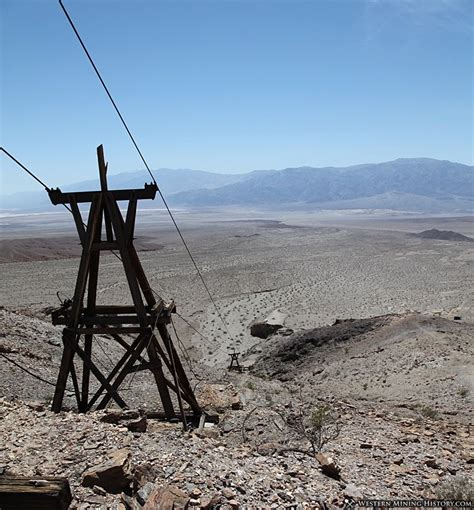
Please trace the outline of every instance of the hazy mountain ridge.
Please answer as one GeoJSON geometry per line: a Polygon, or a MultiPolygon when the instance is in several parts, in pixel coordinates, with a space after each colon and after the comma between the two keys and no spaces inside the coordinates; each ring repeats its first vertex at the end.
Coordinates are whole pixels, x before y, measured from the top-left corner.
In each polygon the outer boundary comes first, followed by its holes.
{"type": "MultiPolygon", "coordinates": [[[[166,196],[179,192],[187,191],[199,188],[212,188],[234,183],[246,178],[250,178],[253,174],[222,174],[190,169],[161,169],[152,171],[161,189],[166,196]]],[[[47,194],[43,191],[36,192],[20,192],[8,195],[0,195],[0,208],[4,210],[43,210],[52,207],[47,194]]],[[[149,173],[145,170],[108,175],[109,189],[142,188],[144,184],[151,181],[149,173]]],[[[62,191],[85,191],[99,189],[100,185],[98,178],[74,183],[69,185],[59,186],[62,191]]]]}
{"type": "Polygon", "coordinates": [[[474,194],[474,167],[466,165],[424,158],[417,159],[400,159],[390,162],[341,168],[313,168],[309,167],[289,168],[267,175],[258,175],[246,180],[210,190],[198,190],[178,193],[171,197],[172,204],[181,205],[205,206],[216,205],[258,205],[305,204],[309,206],[328,206],[333,202],[344,208],[344,201],[358,201],[347,205],[351,207],[364,207],[364,199],[371,199],[372,204],[366,206],[378,208],[377,202],[390,202],[385,205],[392,209],[399,202],[404,204],[402,208],[422,206],[423,210],[427,208],[442,209],[444,201],[448,210],[459,208],[463,210],[472,208],[471,200],[474,194]],[[418,197],[430,198],[420,201],[418,197]],[[374,197],[381,199],[374,201],[374,197]]]}
{"type": "MultiPolygon", "coordinates": [[[[364,164],[346,167],[299,167],[280,170],[264,170],[238,174],[224,174],[184,169],[173,170],[161,169],[154,172],[157,182],[171,205],[189,207],[238,206],[250,205],[274,208],[341,209],[387,209],[432,212],[463,212],[472,211],[474,192],[474,167],[462,164],[426,158],[406,158],[382,163],[364,164]]],[[[41,191],[1,196],[0,201],[1,208],[5,211],[24,211],[47,210],[52,208],[46,193],[41,191]]],[[[108,176],[110,189],[125,188],[140,188],[152,179],[145,170],[108,176]]],[[[88,180],[62,187],[63,191],[98,189],[98,180],[88,180]]],[[[153,204],[142,203],[145,208],[153,204]]]]}
{"type": "MultiPolygon", "coordinates": [[[[198,170],[184,169],[170,169],[165,168],[153,171],[154,176],[163,192],[169,194],[202,188],[210,189],[237,182],[251,174],[222,174],[198,170]]],[[[146,170],[108,175],[109,189],[141,188],[145,182],[150,182],[151,178],[149,174],[146,170]]],[[[69,185],[62,188],[64,191],[91,190],[99,188],[99,179],[94,179],[69,185]]]]}

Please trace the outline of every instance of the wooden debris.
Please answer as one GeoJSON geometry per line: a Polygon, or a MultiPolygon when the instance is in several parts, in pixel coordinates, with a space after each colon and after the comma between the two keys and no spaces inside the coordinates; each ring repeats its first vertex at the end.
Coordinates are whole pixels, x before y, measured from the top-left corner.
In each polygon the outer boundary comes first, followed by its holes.
{"type": "Polygon", "coordinates": [[[63,478],[40,477],[41,479],[22,477],[12,477],[4,475],[0,477],[0,508],[3,510],[27,510],[31,509],[40,510],[64,510],[68,508],[72,500],[72,497],[68,480],[63,478]]]}

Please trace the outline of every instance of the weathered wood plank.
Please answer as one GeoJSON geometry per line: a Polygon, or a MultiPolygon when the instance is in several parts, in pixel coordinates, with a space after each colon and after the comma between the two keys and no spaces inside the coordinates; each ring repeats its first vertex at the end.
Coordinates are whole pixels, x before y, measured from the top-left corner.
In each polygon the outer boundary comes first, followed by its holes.
{"type": "MultiPolygon", "coordinates": [[[[51,189],[48,193],[51,201],[53,205],[64,204],[70,203],[71,199],[71,195],[73,195],[77,203],[91,203],[95,197],[101,195],[102,191],[88,191],[71,193],[63,192],[58,188],[56,189],[51,189]]],[[[140,200],[147,199],[154,199],[157,191],[157,186],[153,184],[145,184],[144,189],[135,189],[113,190],[108,191],[112,196],[115,201],[127,201],[131,199],[133,193],[135,193],[136,198],[140,200]]]]}
{"type": "Polygon", "coordinates": [[[65,510],[69,508],[72,500],[71,492],[68,480],[63,478],[39,477],[34,478],[18,477],[12,477],[4,475],[0,477],[0,509],[5,510],[65,510]]]}
{"type": "Polygon", "coordinates": [[[85,236],[86,234],[84,225],[80,211],[78,207],[77,202],[74,197],[71,197],[70,205],[78,234],[80,239],[81,244],[84,244],[85,236]]]}

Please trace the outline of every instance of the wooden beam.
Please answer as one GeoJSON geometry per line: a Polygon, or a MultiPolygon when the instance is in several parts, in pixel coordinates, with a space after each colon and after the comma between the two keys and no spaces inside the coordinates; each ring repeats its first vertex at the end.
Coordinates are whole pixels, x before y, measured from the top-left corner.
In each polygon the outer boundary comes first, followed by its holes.
{"type": "Polygon", "coordinates": [[[103,144],[97,147],[97,154],[99,170],[100,183],[102,191],[108,191],[107,180],[107,166],[104,155],[103,144]]]}
{"type": "Polygon", "coordinates": [[[32,477],[20,477],[8,475],[2,475],[0,478],[0,504],[2,510],[19,510],[23,509],[46,510],[67,510],[72,502],[72,496],[68,480],[64,478],[56,478],[40,476],[32,477]]]}
{"type": "MultiPolygon", "coordinates": [[[[89,276],[88,281],[87,304],[86,309],[82,311],[82,315],[87,314],[96,314],[96,303],[99,265],[100,261],[100,253],[93,251],[90,256],[89,276]]],[[[82,412],[86,411],[89,394],[90,370],[87,364],[83,361],[82,387],[81,391],[82,396],[81,400],[82,402],[79,408],[82,412]]],[[[92,359],[92,344],[93,336],[90,334],[85,334],[84,345],[84,351],[88,358],[92,359]]],[[[102,234],[101,228],[95,228],[94,237],[92,247],[100,242],[102,234]]]]}
{"type": "Polygon", "coordinates": [[[65,328],[65,329],[74,333],[79,333],[84,335],[88,334],[99,335],[110,335],[114,333],[123,334],[128,334],[147,333],[151,332],[151,327],[126,327],[102,326],[104,327],[86,328],[65,328]]]}
{"type": "MultiPolygon", "coordinates": [[[[135,312],[135,309],[133,305],[96,305],[95,310],[96,314],[131,314],[135,312]]],[[[89,312],[86,308],[85,313],[89,312]]]]}
{"type": "Polygon", "coordinates": [[[71,362],[70,369],[71,379],[73,383],[74,392],[76,397],[77,404],[79,409],[82,407],[82,402],[81,395],[79,387],[78,380],[75,369],[74,363],[73,359],[71,362]]]}
{"type": "Polygon", "coordinates": [[[100,222],[101,205],[102,197],[99,195],[97,199],[92,203],[87,226],[87,230],[83,248],[73,300],[70,315],[70,321],[68,326],[73,327],[77,327],[83,306],[83,301],[89,270],[92,252],[91,248],[96,236],[97,229],[100,228],[99,222],[100,222]]]}
{"type": "MultiPolygon", "coordinates": [[[[89,394],[90,370],[87,364],[83,361],[82,385],[81,388],[81,405],[79,406],[79,410],[86,413],[89,394]]],[[[84,351],[86,355],[90,358],[92,357],[92,346],[93,334],[85,334],[84,345],[84,351]]]]}
{"type": "Polygon", "coordinates": [[[201,409],[194,395],[194,393],[189,383],[186,373],[183,368],[179,357],[175,349],[168,331],[165,325],[158,324],[158,330],[168,352],[170,359],[174,359],[174,363],[180,387],[183,389],[183,393],[189,397],[188,402],[196,413],[200,413],[201,409]]]}
{"type": "Polygon", "coordinates": [[[173,405],[166,382],[166,379],[163,372],[160,358],[158,355],[156,347],[157,342],[156,338],[153,334],[149,343],[148,342],[147,350],[150,361],[154,366],[152,370],[162,402],[165,414],[168,420],[175,417],[175,413],[173,405]]]}
{"type": "Polygon", "coordinates": [[[82,216],[78,207],[77,202],[74,197],[71,197],[70,205],[73,217],[81,244],[84,244],[86,234],[83,221],[82,216]]]}
{"type": "Polygon", "coordinates": [[[152,307],[156,304],[156,300],[147,278],[144,271],[137,253],[135,247],[131,243],[129,250],[130,256],[134,265],[139,283],[148,305],[152,307]]]}
{"type": "MultiPolygon", "coordinates": [[[[104,153],[102,144],[97,148],[97,152],[99,171],[100,183],[102,192],[106,192],[108,190],[107,177],[107,170],[108,166],[105,160],[104,153]]],[[[107,241],[112,242],[113,240],[113,236],[111,224],[109,215],[106,209],[104,207],[103,214],[107,241]]]]}
{"type": "Polygon", "coordinates": [[[131,244],[133,240],[135,226],[137,206],[137,199],[135,193],[133,193],[128,206],[125,223],[125,240],[127,244],[131,244]]]}
{"type": "Polygon", "coordinates": [[[118,246],[116,242],[102,241],[100,242],[94,243],[92,246],[92,250],[97,251],[103,251],[107,250],[109,251],[118,249],[118,246]]]}
{"type": "Polygon", "coordinates": [[[63,399],[71,364],[74,356],[74,351],[71,349],[70,344],[67,340],[68,336],[72,335],[74,337],[74,333],[70,332],[65,329],[62,336],[63,346],[63,350],[62,357],[54,394],[51,408],[53,412],[57,413],[61,411],[63,399]]]}
{"type": "MultiPolygon", "coordinates": [[[[104,324],[135,324],[140,322],[140,319],[135,315],[120,316],[106,315],[98,316],[90,316],[92,317],[84,316],[81,320],[81,324],[87,325],[104,324]]],[[[150,324],[151,317],[146,316],[144,323],[145,326],[150,324]]]]}
{"type": "MultiPolygon", "coordinates": [[[[70,204],[71,199],[71,195],[73,195],[77,203],[91,203],[96,197],[102,193],[101,191],[87,191],[70,193],[61,191],[60,189],[51,189],[48,193],[51,201],[53,205],[64,204],[70,204]]],[[[145,184],[144,189],[109,190],[108,193],[110,193],[114,200],[119,201],[129,201],[133,193],[135,193],[137,200],[150,199],[154,200],[157,190],[157,186],[154,184],[145,184]]]]}

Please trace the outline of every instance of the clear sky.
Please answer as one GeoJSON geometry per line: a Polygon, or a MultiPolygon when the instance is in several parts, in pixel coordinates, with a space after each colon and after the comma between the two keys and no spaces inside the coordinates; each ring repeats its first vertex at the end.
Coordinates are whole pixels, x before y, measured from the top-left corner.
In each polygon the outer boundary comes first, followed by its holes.
{"type": "MultiPolygon", "coordinates": [[[[390,160],[399,157],[431,157],[473,164],[473,2],[469,0],[290,0],[242,1],[63,0],[152,168],[190,168],[229,173],[294,166],[337,166],[390,160]]],[[[137,170],[143,167],[55,0],[1,0],[1,97],[2,145],[54,187],[97,175],[95,147],[103,142],[111,173],[137,170]]],[[[0,155],[3,194],[39,187],[0,155]]]]}

